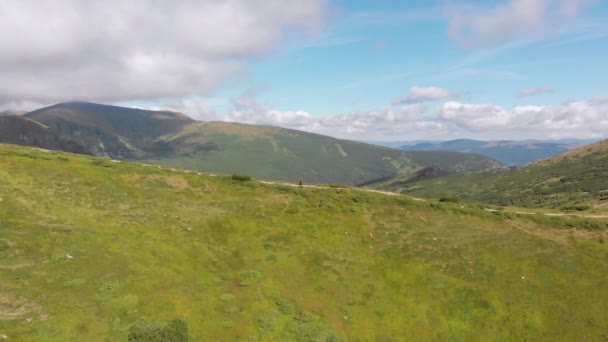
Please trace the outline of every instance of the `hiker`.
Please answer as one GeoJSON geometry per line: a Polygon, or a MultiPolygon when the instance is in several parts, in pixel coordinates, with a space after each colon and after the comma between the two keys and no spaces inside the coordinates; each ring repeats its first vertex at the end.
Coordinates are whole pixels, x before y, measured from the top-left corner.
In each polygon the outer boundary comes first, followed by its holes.
{"type": "Polygon", "coordinates": [[[301,177],[299,180],[299,186],[302,186],[303,184],[303,180],[301,177]]]}

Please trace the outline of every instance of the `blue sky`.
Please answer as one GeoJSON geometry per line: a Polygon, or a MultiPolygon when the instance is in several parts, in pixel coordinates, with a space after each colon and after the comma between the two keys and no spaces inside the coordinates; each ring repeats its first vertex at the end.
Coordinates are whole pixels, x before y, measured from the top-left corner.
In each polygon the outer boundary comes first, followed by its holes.
{"type": "Polygon", "coordinates": [[[0,86],[0,109],[31,109],[61,101],[84,100],[146,108],[179,110],[200,120],[222,120],[282,126],[352,139],[376,139],[389,140],[466,138],[499,139],[604,138],[608,127],[608,2],[597,0],[389,1],[303,0],[231,0],[226,2],[185,0],[174,5],[150,0],[135,0],[127,5],[116,0],[100,3],[59,0],[51,5],[40,0],[30,0],[0,5],[0,45],[5,47],[0,55],[0,69],[5,79],[0,86]]]}
{"type": "MultiPolygon", "coordinates": [[[[538,27],[527,27],[520,31],[507,27],[482,43],[475,43],[475,34],[460,40],[449,34],[449,6],[459,7],[463,3],[422,1],[340,1],[332,4],[332,12],[324,30],[318,35],[289,37],[282,46],[263,57],[249,61],[249,77],[221,88],[210,101],[218,111],[230,111],[230,99],[246,94],[262,105],[280,111],[300,110],[315,116],[338,115],[386,107],[397,98],[406,97],[412,86],[443,88],[457,94],[452,100],[468,103],[497,105],[507,110],[523,106],[559,106],[570,101],[586,101],[608,93],[608,73],[608,4],[599,2],[584,4],[573,15],[561,17],[550,12],[538,27]]],[[[586,137],[585,126],[579,130],[559,132],[505,130],[500,138],[535,138],[586,137]]],[[[480,15],[491,15],[503,6],[508,6],[516,1],[488,1],[479,6],[480,15]]],[[[461,137],[492,138],[493,133],[461,131],[446,133],[450,138],[461,137]]],[[[423,116],[430,117],[442,101],[433,101],[428,104],[423,116]]],[[[425,138],[397,133],[387,136],[391,139],[425,138]]],[[[546,11],[556,11],[550,7],[560,5],[555,0],[546,11]]],[[[601,132],[588,132],[595,137],[603,137],[601,132]]],[[[381,132],[368,138],[384,138],[381,132]]],[[[512,25],[519,25],[516,17],[512,25]]]]}
{"type": "Polygon", "coordinates": [[[586,99],[608,92],[608,79],[597,74],[608,71],[608,3],[595,5],[586,13],[557,29],[543,33],[523,34],[475,48],[465,47],[449,37],[441,5],[430,1],[408,2],[398,1],[341,1],[334,4],[338,8],[322,34],[303,41],[289,41],[280,49],[261,59],[250,62],[251,79],[222,89],[217,95],[221,99],[233,97],[249,89],[255,89],[259,100],[281,110],[303,110],[321,114],[335,114],[375,108],[388,104],[395,98],[406,95],[411,86],[419,85],[436,86],[460,93],[469,101],[498,104],[509,107],[524,104],[556,104],[573,99],[586,99]],[[528,98],[519,97],[520,90],[536,87],[552,88],[551,92],[528,98]]]}

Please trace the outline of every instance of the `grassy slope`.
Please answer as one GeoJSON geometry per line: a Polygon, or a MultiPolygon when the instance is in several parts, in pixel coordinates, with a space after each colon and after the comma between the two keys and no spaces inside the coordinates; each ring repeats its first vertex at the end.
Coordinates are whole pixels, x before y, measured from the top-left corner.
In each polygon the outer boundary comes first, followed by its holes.
{"type": "Polygon", "coordinates": [[[56,127],[57,133],[70,136],[73,130],[87,128],[91,129],[97,133],[101,132],[122,137],[134,144],[141,145],[161,135],[178,131],[195,121],[184,114],[170,111],[154,111],[82,102],[74,102],[70,103],[62,103],[39,109],[28,113],[24,116],[52,127],[56,127]]]}
{"type": "MultiPolygon", "coordinates": [[[[93,155],[108,156],[121,159],[134,159],[154,153],[161,147],[155,143],[158,136],[177,132],[186,126],[195,122],[194,120],[181,113],[162,111],[153,111],[83,102],[73,102],[71,103],[62,103],[40,109],[27,113],[24,117],[41,123],[49,127],[49,131],[61,142],[79,146],[82,153],[93,155]]],[[[55,149],[51,146],[26,144],[27,145],[55,149]]],[[[14,143],[24,144],[22,142],[14,141],[14,143]]]]}
{"type": "Polygon", "coordinates": [[[22,118],[12,118],[12,124],[6,122],[2,128],[8,132],[20,130],[15,120],[19,119],[32,125],[34,119],[49,128],[28,129],[28,139],[23,139],[21,132],[17,136],[0,138],[0,142],[19,144],[99,156],[107,156],[118,159],[152,161],[162,164],[212,172],[247,173],[256,177],[275,180],[296,181],[302,177],[308,182],[359,184],[417,170],[432,162],[449,171],[473,171],[495,167],[499,165],[496,161],[477,155],[435,152],[406,152],[299,131],[274,127],[221,122],[199,122],[179,113],[150,111],[89,103],[74,102],[57,104],[28,113],[22,118]],[[43,132],[57,142],[53,145],[46,139],[33,143],[43,132]]]}
{"type": "Polygon", "coordinates": [[[262,185],[256,182],[237,183],[224,176],[213,177],[97,158],[0,145],[0,332],[17,341],[126,340],[128,327],[139,317],[187,320],[193,340],[308,340],[334,334],[348,340],[570,340],[602,340],[608,330],[608,239],[606,222],[551,218],[519,218],[469,207],[412,201],[405,196],[385,196],[348,188],[312,189],[262,185]]]}
{"type": "Polygon", "coordinates": [[[341,183],[358,184],[380,178],[389,177],[401,172],[410,172],[432,163],[451,171],[470,170],[478,170],[498,166],[497,162],[488,158],[476,155],[447,152],[406,152],[352,141],[335,139],[327,136],[268,126],[258,126],[220,122],[211,122],[192,125],[179,134],[163,137],[178,154],[149,160],[158,163],[205,171],[230,173],[243,172],[259,178],[296,182],[301,177],[307,182],[322,183],[341,183]]]}
{"type": "MultiPolygon", "coordinates": [[[[408,184],[400,190],[413,195],[428,197],[456,196],[467,201],[533,207],[552,207],[556,208],[586,205],[607,209],[608,191],[608,141],[598,142],[534,164],[517,170],[499,171],[492,171],[449,176],[408,184]]],[[[384,184],[383,188],[395,190],[390,184],[384,184]]]]}

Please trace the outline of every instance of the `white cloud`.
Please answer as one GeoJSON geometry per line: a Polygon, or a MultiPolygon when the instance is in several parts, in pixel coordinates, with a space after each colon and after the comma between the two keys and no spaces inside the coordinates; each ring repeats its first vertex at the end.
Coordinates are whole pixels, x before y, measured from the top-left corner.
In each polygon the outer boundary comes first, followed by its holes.
{"type": "Polygon", "coordinates": [[[191,100],[169,103],[160,107],[182,112],[200,120],[210,121],[215,120],[236,122],[260,125],[271,125],[300,130],[342,138],[360,140],[445,140],[461,138],[470,138],[490,140],[503,139],[550,139],[573,138],[607,138],[608,126],[608,94],[596,97],[588,101],[573,101],[553,106],[534,105],[514,107],[510,109],[496,104],[481,104],[452,101],[443,102],[435,108],[420,103],[394,104],[379,108],[334,115],[319,115],[301,110],[279,110],[268,105],[259,103],[255,98],[255,92],[247,92],[242,96],[231,100],[232,108],[223,112],[216,111],[203,99],[191,100]]]}
{"type": "Polygon", "coordinates": [[[520,91],[519,96],[522,97],[527,97],[536,96],[544,94],[551,93],[554,91],[552,88],[544,87],[536,87],[532,88],[526,88],[520,91]]]}
{"type": "Polygon", "coordinates": [[[401,98],[395,99],[392,104],[417,103],[429,101],[437,101],[442,100],[453,99],[458,97],[458,95],[447,90],[442,88],[436,87],[432,87],[414,86],[410,88],[410,93],[405,99],[401,98]]]}
{"type": "Polygon", "coordinates": [[[574,18],[586,7],[592,4],[596,0],[510,0],[491,7],[467,6],[451,6],[446,9],[446,15],[448,22],[449,35],[465,46],[476,46],[493,44],[513,38],[544,34],[558,26],[568,19],[574,18]]]}
{"type": "Polygon", "coordinates": [[[220,116],[221,120],[261,125],[272,125],[301,130],[343,138],[358,139],[364,137],[381,137],[401,135],[405,132],[424,132],[438,137],[446,133],[443,123],[425,119],[423,115],[427,108],[423,104],[392,105],[382,108],[364,111],[359,111],[347,114],[327,115],[318,115],[300,110],[291,110],[285,111],[274,109],[269,106],[260,104],[252,96],[246,95],[232,100],[233,108],[220,116]]]}
{"type": "Polygon", "coordinates": [[[41,102],[26,100],[3,100],[0,94],[0,111],[6,110],[11,111],[25,111],[27,112],[51,105],[51,103],[47,102],[41,102]]]}
{"type": "Polygon", "coordinates": [[[174,111],[186,114],[197,120],[204,121],[212,121],[221,120],[222,118],[219,113],[216,112],[208,102],[203,99],[182,99],[180,100],[175,100],[168,103],[163,109],[174,111]]]}
{"type": "Polygon", "coordinates": [[[578,137],[593,138],[604,137],[608,127],[608,104],[598,104],[591,101],[574,101],[555,106],[517,106],[510,110],[497,105],[489,104],[468,104],[456,102],[448,102],[437,108],[436,117],[448,125],[452,125],[459,128],[463,134],[491,137],[512,138],[559,138],[578,137]]]}
{"type": "Polygon", "coordinates": [[[263,54],[271,49],[288,33],[299,31],[314,32],[322,26],[328,7],[325,0],[305,0],[285,2],[281,0],[236,0],[216,1],[210,0],[158,1],[152,0],[106,1],[52,0],[0,1],[0,72],[2,79],[0,86],[0,104],[18,100],[46,103],[76,99],[108,102],[174,98],[200,94],[208,94],[224,82],[242,77],[246,74],[246,58],[263,54]]]}
{"type": "Polygon", "coordinates": [[[606,94],[600,95],[593,97],[592,101],[597,104],[608,104],[608,93],[606,94]]]}
{"type": "Polygon", "coordinates": [[[342,138],[387,140],[396,139],[451,139],[463,137],[485,139],[520,139],[535,138],[540,139],[577,138],[603,138],[608,130],[608,101],[573,101],[554,106],[519,106],[509,109],[493,104],[476,104],[451,101],[445,102],[429,113],[428,107],[422,104],[390,105],[382,108],[337,115],[319,115],[299,110],[284,111],[260,104],[252,96],[246,95],[232,101],[234,108],[224,113],[214,113],[214,119],[262,125],[272,125],[318,133],[342,138]]]}

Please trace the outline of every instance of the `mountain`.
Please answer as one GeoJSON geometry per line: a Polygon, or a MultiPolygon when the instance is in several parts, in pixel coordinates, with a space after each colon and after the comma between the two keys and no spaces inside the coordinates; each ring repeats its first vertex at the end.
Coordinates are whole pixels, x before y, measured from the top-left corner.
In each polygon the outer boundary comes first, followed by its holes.
{"type": "MultiPolygon", "coordinates": [[[[429,151],[408,152],[277,127],[220,122],[204,122],[196,121],[180,113],[165,111],[151,111],[88,103],[75,102],[58,104],[25,114],[23,118],[40,124],[48,138],[40,140],[46,142],[54,139],[58,143],[29,143],[32,139],[12,139],[5,141],[17,144],[30,145],[48,149],[58,149],[125,160],[137,160],[202,171],[225,173],[246,173],[257,178],[290,181],[294,182],[301,178],[306,182],[359,184],[379,179],[391,178],[400,173],[410,173],[422,168],[435,165],[447,172],[472,171],[500,167],[500,163],[486,157],[470,154],[429,151]],[[62,145],[68,145],[75,148],[65,150],[62,145]]],[[[40,129],[36,128],[27,136],[38,136],[40,129]]],[[[8,123],[0,129],[13,130],[12,126],[8,123]]]]}
{"type": "Polygon", "coordinates": [[[440,164],[447,172],[456,172],[464,170],[479,170],[501,166],[490,158],[469,154],[433,152],[407,152],[305,132],[269,126],[260,126],[221,122],[207,122],[191,125],[177,135],[160,137],[174,153],[158,158],[146,161],[204,171],[231,173],[245,172],[257,178],[290,181],[294,182],[301,178],[309,182],[360,184],[374,179],[392,177],[400,172],[412,171],[431,164],[440,164]]]}
{"type": "Polygon", "coordinates": [[[161,146],[157,145],[157,138],[162,135],[178,132],[195,121],[184,114],[167,111],[152,111],[89,103],[75,102],[73,103],[64,103],[44,108],[25,114],[25,117],[41,123],[51,128],[60,139],[69,140],[83,147],[88,154],[97,155],[105,155],[115,158],[121,158],[130,159],[156,153],[161,146]]]}
{"type": "Polygon", "coordinates": [[[131,336],[161,333],[188,334],[191,341],[343,341],[438,340],[442,341],[561,340],[601,341],[608,330],[607,252],[607,220],[569,217],[537,217],[485,211],[473,205],[417,201],[407,197],[375,193],[348,187],[301,187],[236,180],[231,177],[165,169],[127,162],[0,144],[0,333],[8,341],[125,341],[131,336]]]}
{"type": "Polygon", "coordinates": [[[453,175],[415,182],[406,182],[382,185],[384,189],[399,190],[416,196],[439,197],[456,196],[466,201],[532,207],[571,208],[581,210],[588,208],[608,208],[608,140],[604,140],[537,162],[522,168],[453,175]]]}
{"type": "Polygon", "coordinates": [[[9,115],[5,116],[0,116],[0,143],[7,143],[37,147],[48,149],[59,150],[77,153],[85,153],[84,149],[79,145],[69,140],[63,140],[58,137],[52,129],[40,123],[23,116],[14,116],[9,115]]]}
{"type": "Polygon", "coordinates": [[[575,140],[571,139],[562,141],[536,141],[532,140],[518,141],[503,140],[491,141],[482,141],[467,139],[460,139],[441,142],[428,142],[411,145],[405,145],[400,147],[400,149],[407,150],[422,150],[427,151],[434,150],[463,152],[479,154],[495,159],[506,165],[513,166],[521,166],[532,162],[536,160],[547,158],[573,149],[581,146],[591,141],[575,140]]]}

